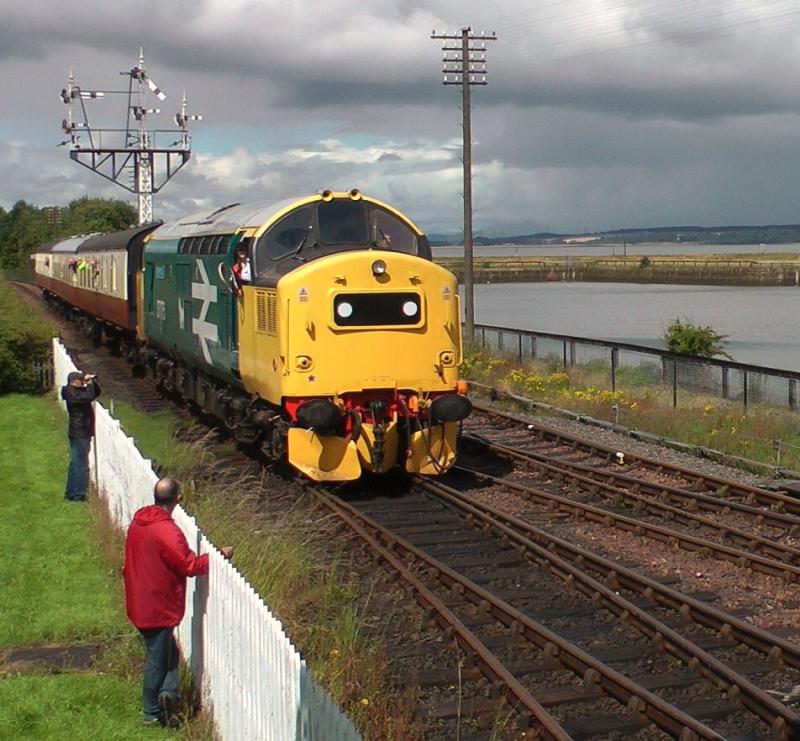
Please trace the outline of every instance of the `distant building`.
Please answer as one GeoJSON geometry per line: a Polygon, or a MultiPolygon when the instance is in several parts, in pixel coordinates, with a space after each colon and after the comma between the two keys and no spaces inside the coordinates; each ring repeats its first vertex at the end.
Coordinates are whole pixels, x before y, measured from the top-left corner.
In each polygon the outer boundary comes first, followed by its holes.
{"type": "Polygon", "coordinates": [[[582,244],[594,241],[596,241],[600,238],[596,236],[585,236],[581,237],[570,237],[564,238],[563,242],[566,244],[582,244]]]}
{"type": "Polygon", "coordinates": [[[44,207],[42,210],[44,214],[46,222],[50,225],[56,226],[60,226],[62,219],[62,208],[53,206],[49,207],[44,207]]]}

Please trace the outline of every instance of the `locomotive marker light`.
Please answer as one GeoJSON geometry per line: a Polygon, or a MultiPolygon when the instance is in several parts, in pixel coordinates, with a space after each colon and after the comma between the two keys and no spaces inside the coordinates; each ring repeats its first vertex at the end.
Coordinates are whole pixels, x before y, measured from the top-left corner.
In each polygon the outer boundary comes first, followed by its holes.
{"type": "Polygon", "coordinates": [[[373,275],[377,277],[385,274],[387,269],[386,263],[382,260],[377,260],[371,265],[373,275]]]}

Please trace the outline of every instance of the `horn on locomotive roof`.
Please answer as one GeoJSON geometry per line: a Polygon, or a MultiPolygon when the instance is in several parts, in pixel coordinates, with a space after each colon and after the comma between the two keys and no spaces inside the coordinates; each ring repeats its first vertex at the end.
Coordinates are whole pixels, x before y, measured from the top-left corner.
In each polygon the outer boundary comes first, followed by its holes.
{"type": "Polygon", "coordinates": [[[349,191],[349,195],[351,199],[355,200],[359,200],[362,197],[360,192],[358,188],[354,188],[349,191]]]}

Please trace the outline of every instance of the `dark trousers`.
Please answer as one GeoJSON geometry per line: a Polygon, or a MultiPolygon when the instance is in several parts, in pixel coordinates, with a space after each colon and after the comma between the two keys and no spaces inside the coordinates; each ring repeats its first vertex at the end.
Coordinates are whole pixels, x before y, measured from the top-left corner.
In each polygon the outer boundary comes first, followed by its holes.
{"type": "Polygon", "coordinates": [[[172,627],[165,628],[140,629],[146,648],[143,683],[143,710],[145,720],[159,719],[159,695],[165,693],[177,699],[179,684],[179,652],[172,627]]]}
{"type": "Polygon", "coordinates": [[[65,498],[71,500],[81,500],[85,499],[89,481],[89,455],[91,444],[91,437],[84,437],[80,438],[70,438],[70,459],[65,494],[65,498]]]}

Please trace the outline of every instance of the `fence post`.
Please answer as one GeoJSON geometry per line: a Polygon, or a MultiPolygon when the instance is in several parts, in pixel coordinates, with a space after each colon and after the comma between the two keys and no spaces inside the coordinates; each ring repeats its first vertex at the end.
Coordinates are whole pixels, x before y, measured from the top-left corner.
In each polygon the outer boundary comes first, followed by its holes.
{"type": "Polygon", "coordinates": [[[537,355],[537,339],[534,335],[530,337],[531,343],[531,355],[533,359],[536,359],[537,355]]]}
{"type": "Polygon", "coordinates": [[[726,366],[722,368],[722,397],[725,401],[729,399],[729,370],[726,366]]]}
{"type": "Polygon", "coordinates": [[[748,375],[747,371],[743,371],[743,404],[746,410],[748,406],[748,375]]]}
{"type": "Polygon", "coordinates": [[[791,411],[796,411],[796,379],[789,379],[788,386],[788,404],[791,411]]]}
{"type": "Polygon", "coordinates": [[[678,363],[677,358],[673,360],[673,408],[677,408],[678,394],[678,363]]]}
{"type": "Polygon", "coordinates": [[[611,353],[611,388],[612,392],[616,392],[616,372],[618,364],[618,348],[612,348],[611,353]]]}
{"type": "Polygon", "coordinates": [[[484,351],[486,347],[486,332],[485,328],[482,328],[481,333],[482,331],[482,344],[481,346],[484,351]]]}
{"type": "Polygon", "coordinates": [[[519,362],[521,365],[523,358],[523,336],[520,332],[518,335],[518,356],[519,362]]]}
{"type": "Polygon", "coordinates": [[[568,366],[567,353],[567,341],[568,340],[564,339],[562,345],[563,343],[563,368],[566,372],[568,366]]]}
{"type": "Polygon", "coordinates": [[[502,352],[504,348],[503,337],[503,333],[500,329],[497,332],[497,338],[498,352],[502,352]]]}

